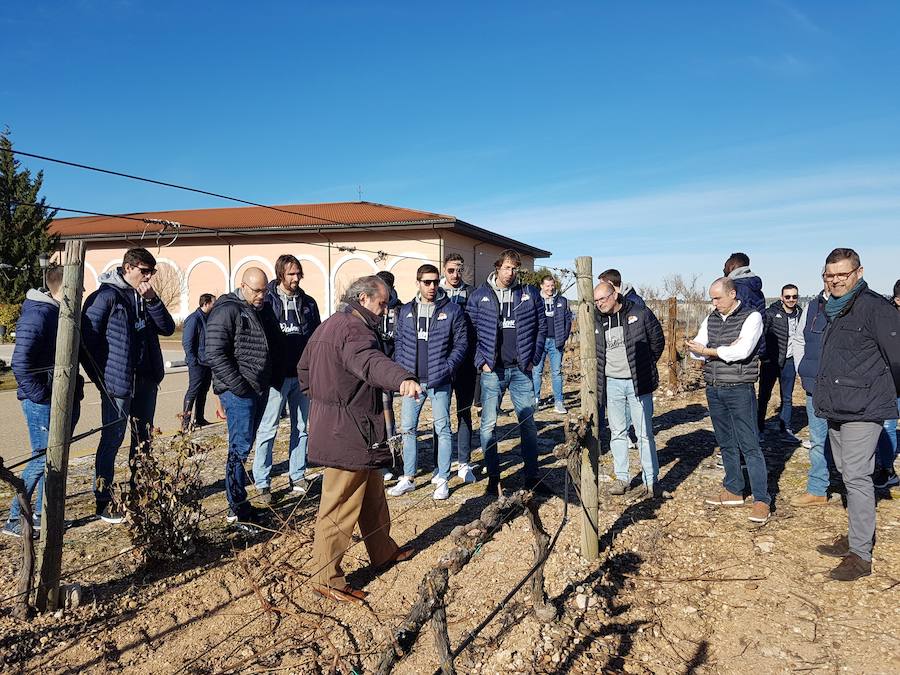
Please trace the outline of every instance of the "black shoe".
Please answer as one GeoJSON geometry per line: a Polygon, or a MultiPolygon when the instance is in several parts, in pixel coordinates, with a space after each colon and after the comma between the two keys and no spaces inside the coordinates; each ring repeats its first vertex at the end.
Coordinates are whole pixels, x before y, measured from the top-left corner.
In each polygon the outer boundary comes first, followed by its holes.
{"type": "Polygon", "coordinates": [[[854,553],[850,553],[842,559],[842,562],[829,573],[830,578],[840,581],[854,581],[860,578],[871,574],[871,562],[862,559],[854,553]]]}
{"type": "Polygon", "coordinates": [[[263,518],[258,510],[251,507],[244,513],[240,515],[235,514],[230,507],[228,510],[226,516],[226,522],[230,524],[236,523],[239,525],[249,526],[260,525],[263,523],[263,518]]]}
{"type": "Polygon", "coordinates": [[[878,468],[873,475],[873,484],[876,489],[884,489],[896,486],[900,483],[900,479],[893,469],[886,469],[878,468]]]}
{"type": "Polygon", "coordinates": [[[817,545],[816,550],[820,553],[832,557],[843,558],[850,554],[848,538],[846,535],[838,536],[831,544],[817,545]]]}
{"type": "Polygon", "coordinates": [[[194,422],[195,429],[196,428],[203,427],[211,424],[213,423],[205,419],[201,419],[194,422]]]}
{"type": "Polygon", "coordinates": [[[492,497],[497,498],[501,496],[501,489],[500,478],[497,476],[489,476],[486,490],[485,494],[492,497]]]}

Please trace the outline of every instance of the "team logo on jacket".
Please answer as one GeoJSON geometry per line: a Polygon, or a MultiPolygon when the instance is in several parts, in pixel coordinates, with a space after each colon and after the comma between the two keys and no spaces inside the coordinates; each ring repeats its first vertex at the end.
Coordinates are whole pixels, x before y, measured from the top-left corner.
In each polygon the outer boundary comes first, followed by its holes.
{"type": "Polygon", "coordinates": [[[521,299],[523,302],[528,300],[530,299],[530,295],[529,297],[526,293],[526,295],[523,295],[521,299]]]}
{"type": "Polygon", "coordinates": [[[447,314],[442,312],[437,316],[437,320],[444,320],[447,318],[447,314]]]}
{"type": "Polygon", "coordinates": [[[628,324],[630,324],[635,323],[638,319],[638,317],[634,315],[630,315],[627,320],[628,324]]]}
{"type": "Polygon", "coordinates": [[[775,318],[782,318],[782,317],[781,313],[776,313],[775,318]]]}
{"type": "Polygon", "coordinates": [[[481,300],[481,302],[488,302],[491,300],[487,297],[483,297],[481,300]]]}
{"type": "Polygon", "coordinates": [[[406,316],[406,318],[411,318],[413,317],[413,313],[411,312],[409,312],[406,316]]]}

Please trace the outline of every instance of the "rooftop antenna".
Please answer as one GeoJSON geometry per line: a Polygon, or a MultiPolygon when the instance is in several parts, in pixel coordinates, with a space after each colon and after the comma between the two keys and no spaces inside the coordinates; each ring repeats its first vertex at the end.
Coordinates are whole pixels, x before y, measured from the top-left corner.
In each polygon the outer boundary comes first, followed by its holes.
{"type": "Polygon", "coordinates": [[[357,188],[358,194],[358,201],[362,202],[362,192],[361,185],[358,184],[357,188]]]}

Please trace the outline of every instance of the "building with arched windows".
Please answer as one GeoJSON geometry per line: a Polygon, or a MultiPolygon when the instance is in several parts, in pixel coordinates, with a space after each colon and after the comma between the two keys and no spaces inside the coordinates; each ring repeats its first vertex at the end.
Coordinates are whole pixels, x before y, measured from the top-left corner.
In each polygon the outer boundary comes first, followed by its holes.
{"type": "Polygon", "coordinates": [[[403,301],[413,297],[416,268],[427,261],[439,266],[445,255],[454,251],[464,256],[469,283],[481,283],[492,270],[497,253],[510,247],[522,254],[523,268],[533,269],[535,259],[550,256],[550,252],[494,233],[451,216],[367,202],[350,202],[279,206],[202,209],[54,219],[49,231],[65,239],[84,239],[86,246],[85,293],[96,290],[98,275],[121,264],[123,254],[129,247],[144,246],[157,258],[159,271],[153,283],[177,320],[194,310],[202,293],[222,294],[236,288],[246,267],[259,266],[273,279],[275,258],[284,253],[294,254],[302,263],[304,276],[300,286],[318,302],[324,317],[330,314],[349,283],[357,277],[383,270],[394,272],[398,294],[403,301]]]}

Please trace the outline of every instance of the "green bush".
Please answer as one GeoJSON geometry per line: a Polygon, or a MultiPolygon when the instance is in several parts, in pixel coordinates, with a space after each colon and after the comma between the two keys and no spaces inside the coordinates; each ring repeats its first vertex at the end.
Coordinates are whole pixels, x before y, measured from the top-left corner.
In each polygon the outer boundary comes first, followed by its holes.
{"type": "Polygon", "coordinates": [[[21,305],[9,303],[11,304],[0,304],[0,326],[6,327],[6,334],[1,341],[10,341],[12,333],[14,332],[16,323],[20,315],[21,305]]]}

